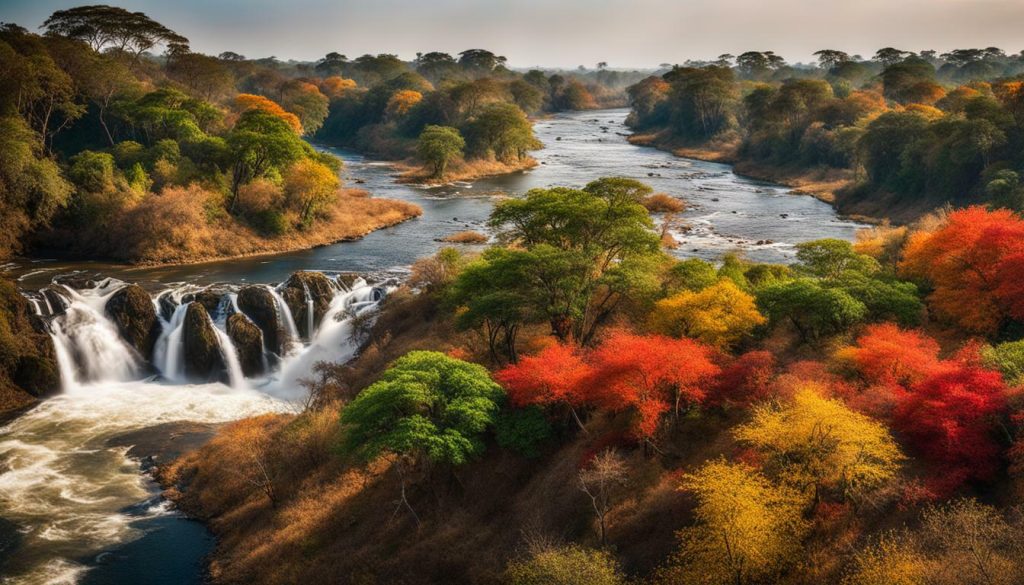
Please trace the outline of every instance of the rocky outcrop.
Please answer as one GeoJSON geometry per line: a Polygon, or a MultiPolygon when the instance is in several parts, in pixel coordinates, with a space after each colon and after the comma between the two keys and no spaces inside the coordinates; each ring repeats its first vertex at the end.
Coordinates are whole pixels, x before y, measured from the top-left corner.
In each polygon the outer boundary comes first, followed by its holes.
{"type": "Polygon", "coordinates": [[[212,289],[207,289],[198,292],[186,294],[182,298],[182,303],[186,304],[192,302],[197,302],[203,305],[209,315],[215,315],[218,311],[223,293],[212,289]]]}
{"type": "Polygon", "coordinates": [[[26,406],[36,399],[58,391],[60,387],[60,375],[52,342],[43,324],[34,314],[27,299],[20,294],[12,282],[0,279],[0,412],[26,406]]]}
{"type": "Polygon", "coordinates": [[[136,284],[131,284],[119,290],[110,297],[105,306],[106,312],[116,324],[122,337],[145,358],[149,359],[160,333],[160,326],[155,309],[149,295],[143,288],[136,284]]]}
{"type": "Polygon", "coordinates": [[[244,314],[236,312],[229,317],[226,325],[227,333],[236,349],[243,373],[246,377],[252,377],[263,373],[263,337],[261,329],[244,314]]]}
{"type": "Polygon", "coordinates": [[[335,293],[334,285],[324,274],[317,272],[300,271],[292,274],[281,293],[293,316],[300,335],[305,339],[310,339],[313,332],[309,331],[309,310],[308,298],[312,298],[313,322],[314,328],[319,324],[328,310],[335,293]]]}
{"type": "Polygon", "coordinates": [[[285,331],[277,313],[276,304],[272,295],[266,288],[258,286],[248,286],[239,290],[237,300],[238,308],[248,316],[263,333],[264,344],[266,349],[279,355],[283,354],[283,347],[287,341],[285,331]]]}
{"type": "Polygon", "coordinates": [[[191,302],[186,309],[183,334],[184,347],[185,375],[190,381],[199,382],[207,382],[221,380],[224,376],[226,368],[220,350],[217,336],[207,310],[201,302],[191,302]]]}

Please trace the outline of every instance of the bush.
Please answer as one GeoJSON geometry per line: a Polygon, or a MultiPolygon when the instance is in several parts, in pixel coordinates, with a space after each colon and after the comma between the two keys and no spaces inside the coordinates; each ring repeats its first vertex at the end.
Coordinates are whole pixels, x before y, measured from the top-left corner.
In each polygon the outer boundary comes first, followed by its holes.
{"type": "Polygon", "coordinates": [[[542,445],[550,439],[553,433],[551,425],[538,406],[529,406],[525,408],[505,410],[500,412],[495,422],[495,434],[498,444],[502,447],[513,451],[527,458],[533,458],[539,456],[542,445]]]}
{"type": "Polygon", "coordinates": [[[528,558],[510,563],[506,571],[504,582],[508,585],[622,585],[626,582],[615,560],[605,552],[586,549],[572,545],[561,547],[551,547],[533,552],[528,558]]]}
{"type": "Polygon", "coordinates": [[[686,210],[686,204],[683,200],[676,198],[664,193],[658,193],[645,197],[641,202],[647,210],[652,213],[677,213],[686,210]]]}

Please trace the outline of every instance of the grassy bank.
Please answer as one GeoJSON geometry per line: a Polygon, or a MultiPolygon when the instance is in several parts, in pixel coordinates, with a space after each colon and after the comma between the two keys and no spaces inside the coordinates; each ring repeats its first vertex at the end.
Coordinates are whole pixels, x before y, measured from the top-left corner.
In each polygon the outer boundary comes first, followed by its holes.
{"type": "Polygon", "coordinates": [[[443,177],[435,177],[430,169],[406,163],[397,164],[398,182],[432,186],[445,184],[457,181],[471,181],[483,178],[519,172],[533,168],[537,166],[537,161],[531,157],[527,157],[515,163],[506,163],[495,160],[479,159],[467,161],[457,161],[449,166],[443,177]]]}

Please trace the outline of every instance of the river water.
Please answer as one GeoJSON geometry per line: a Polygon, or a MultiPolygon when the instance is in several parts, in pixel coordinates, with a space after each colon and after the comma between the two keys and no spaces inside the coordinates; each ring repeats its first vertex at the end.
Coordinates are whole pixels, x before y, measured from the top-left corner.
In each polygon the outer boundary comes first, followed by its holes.
{"type": "MultiPolygon", "coordinates": [[[[124,345],[103,310],[105,300],[125,282],[141,283],[156,296],[162,291],[229,282],[224,299],[230,301],[232,287],[248,283],[279,283],[296,271],[355,272],[379,277],[404,273],[412,262],[441,248],[440,238],[467,229],[486,231],[484,225],[496,200],[542,186],[581,186],[604,175],[643,179],[657,190],[687,200],[687,231],[675,234],[682,245],[672,253],[715,260],[728,251],[740,251],[754,261],[789,262],[797,242],[826,237],[851,239],[859,224],[839,219],[829,205],[781,187],[735,176],[728,166],[678,158],[657,150],[632,146],[625,140],[625,109],[557,115],[536,123],[536,131],[546,148],[535,154],[540,164],[531,171],[428,189],[395,183],[391,167],[344,150],[328,149],[345,158],[345,180],[378,196],[414,201],[424,209],[421,217],[356,241],[299,252],[178,267],[136,268],[99,263],[27,260],[5,266],[26,291],[46,287],[56,275],[76,272],[115,278],[86,291],[68,292],[71,307],[63,314],[49,317],[62,365],[64,392],[0,427],[0,583],[24,585],[78,583],[201,583],[204,556],[211,550],[212,540],[203,527],[167,508],[153,483],[140,470],[140,460],[129,448],[140,441],[175,438],[180,423],[212,425],[259,413],[294,410],[295,380],[303,376],[317,359],[344,359],[354,351],[346,319],[352,305],[372,310],[381,289],[362,284],[354,290],[340,290],[314,336],[284,360],[274,376],[225,384],[187,384],[170,382],[181,365],[157,366],[163,375],[154,377],[124,345]]],[[[35,303],[41,314],[51,314],[40,298],[35,303]]],[[[170,319],[164,325],[168,339],[174,339],[170,319]]],[[[223,314],[215,325],[223,329],[223,314]]]]}
{"type": "Polygon", "coordinates": [[[99,263],[39,261],[18,263],[12,270],[29,289],[44,286],[53,275],[79,269],[140,283],[280,282],[296,270],[344,271],[365,274],[401,272],[419,257],[432,254],[441,246],[437,239],[465,229],[484,231],[484,225],[496,199],[521,194],[532,188],[555,186],[581,187],[595,178],[615,176],[641,179],[658,191],[685,199],[690,207],[682,216],[691,230],[676,237],[681,243],[674,255],[715,260],[730,251],[742,251],[749,259],[767,262],[789,262],[794,255],[793,244],[820,238],[851,239],[861,224],[839,218],[830,205],[808,196],[793,195],[788,188],[736,176],[728,165],[678,158],[664,151],[630,145],[626,140],[625,109],[560,114],[537,122],[535,132],[546,147],[533,154],[540,164],[530,171],[428,188],[396,183],[391,166],[342,149],[325,148],[345,159],[344,177],[348,185],[366,189],[375,196],[411,201],[423,207],[422,217],[371,234],[361,240],[297,252],[176,267],[136,268],[99,263]]]}

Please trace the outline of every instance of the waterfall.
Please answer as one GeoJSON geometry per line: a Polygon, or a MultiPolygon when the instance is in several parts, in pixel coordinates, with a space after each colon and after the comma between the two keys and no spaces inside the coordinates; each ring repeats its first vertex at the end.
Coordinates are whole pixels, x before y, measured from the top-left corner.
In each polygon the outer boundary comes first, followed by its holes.
{"type": "Polygon", "coordinates": [[[276,395],[285,398],[296,398],[302,395],[300,380],[308,376],[317,362],[321,361],[346,362],[354,357],[360,345],[354,321],[375,311],[386,293],[385,289],[368,285],[363,279],[356,279],[349,291],[339,292],[333,299],[310,344],[300,352],[290,356],[284,360],[278,373],[267,388],[276,395]]]}
{"type": "Polygon", "coordinates": [[[289,355],[301,348],[301,340],[295,323],[290,310],[277,289],[268,285],[266,287],[274,299],[278,318],[284,326],[288,339],[283,351],[284,355],[289,355]]]}
{"type": "Polygon", "coordinates": [[[183,332],[185,315],[187,310],[187,304],[180,304],[175,309],[170,321],[165,321],[161,318],[163,328],[154,348],[154,365],[167,380],[181,382],[185,380],[184,346],[183,332]]]}
{"type": "Polygon", "coordinates": [[[124,342],[115,324],[109,320],[104,312],[104,307],[109,297],[119,290],[122,283],[108,279],[96,288],[79,292],[66,286],[62,287],[70,301],[66,311],[52,320],[50,328],[61,370],[63,387],[67,390],[86,382],[101,381],[116,382],[138,379],[142,364],[136,351],[124,342]]]}
{"type": "Polygon", "coordinates": [[[304,280],[302,282],[305,296],[307,312],[307,338],[311,343],[314,338],[314,331],[315,333],[314,322],[315,318],[314,311],[314,301],[307,284],[304,280]]]}

